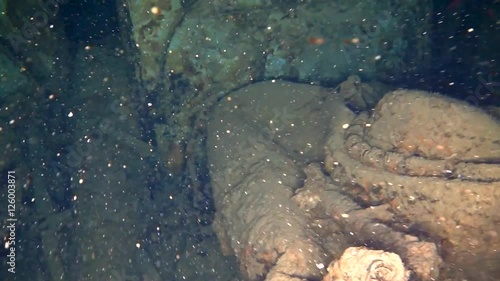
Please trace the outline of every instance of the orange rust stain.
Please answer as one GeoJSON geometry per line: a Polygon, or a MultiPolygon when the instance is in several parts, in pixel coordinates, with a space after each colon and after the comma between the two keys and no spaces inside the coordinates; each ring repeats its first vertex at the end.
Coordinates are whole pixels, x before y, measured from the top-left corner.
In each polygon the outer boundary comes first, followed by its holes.
{"type": "Polygon", "coordinates": [[[308,44],[313,45],[323,45],[325,42],[325,38],[321,37],[316,37],[311,36],[307,37],[307,40],[308,44]]]}

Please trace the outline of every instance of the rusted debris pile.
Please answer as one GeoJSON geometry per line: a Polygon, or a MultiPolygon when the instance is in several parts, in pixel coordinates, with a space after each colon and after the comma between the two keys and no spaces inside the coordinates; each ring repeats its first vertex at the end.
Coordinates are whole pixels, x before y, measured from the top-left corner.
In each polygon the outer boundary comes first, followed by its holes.
{"type": "Polygon", "coordinates": [[[493,261],[499,257],[500,241],[500,215],[498,211],[500,199],[500,127],[499,122],[478,109],[436,94],[414,91],[399,90],[388,94],[380,101],[372,115],[361,114],[351,122],[342,137],[332,137],[327,145],[327,155],[325,166],[335,183],[342,187],[342,191],[356,201],[365,206],[389,205],[392,212],[398,217],[392,227],[405,231],[418,231],[436,241],[440,241],[445,259],[461,267],[465,267],[476,260],[493,261]]]}
{"type": "Polygon", "coordinates": [[[217,211],[215,227],[224,252],[238,256],[242,270],[250,280],[286,281],[303,280],[338,280],[338,274],[353,278],[340,280],[360,280],[355,270],[366,264],[370,270],[363,272],[364,279],[397,280],[439,280],[451,274],[447,269],[453,268],[464,277],[475,273],[466,266],[482,259],[481,271],[484,276],[494,276],[494,264],[500,248],[498,203],[500,198],[500,127],[499,122],[477,109],[439,95],[422,92],[398,90],[385,95],[372,113],[353,114],[344,104],[344,95],[316,87],[278,81],[260,83],[237,91],[219,105],[212,114],[208,128],[209,165],[217,211]],[[326,156],[317,148],[325,146],[326,156]]]}

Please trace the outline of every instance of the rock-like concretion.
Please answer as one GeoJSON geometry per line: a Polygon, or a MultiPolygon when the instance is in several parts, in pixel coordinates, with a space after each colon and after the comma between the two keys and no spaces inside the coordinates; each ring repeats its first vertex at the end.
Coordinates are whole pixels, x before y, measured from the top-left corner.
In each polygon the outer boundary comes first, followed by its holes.
{"type": "Polygon", "coordinates": [[[493,265],[499,254],[500,243],[498,222],[500,218],[498,211],[500,196],[500,123],[478,109],[442,96],[423,92],[399,90],[386,95],[380,102],[371,116],[362,114],[350,123],[342,138],[335,134],[328,142],[325,165],[333,180],[343,187],[343,191],[359,202],[369,205],[390,204],[393,211],[405,221],[400,227],[410,229],[419,229],[441,243],[446,259],[454,262],[459,266],[464,266],[477,260],[485,261],[483,266],[493,265]]]}
{"type": "Polygon", "coordinates": [[[396,281],[405,281],[409,279],[409,273],[405,268],[401,258],[396,254],[379,250],[371,250],[361,247],[351,247],[346,250],[341,257],[330,265],[328,269],[328,274],[324,277],[323,281],[333,281],[337,280],[350,281],[373,280],[396,281]]]}
{"type": "MultiPolygon", "coordinates": [[[[352,194],[355,201],[342,193],[353,185],[346,180],[355,172],[346,173],[341,182],[332,169],[341,165],[341,160],[332,161],[332,155],[328,154],[326,168],[332,172],[333,181],[325,176],[317,164],[307,165],[321,160],[324,145],[328,144],[328,150],[336,148],[343,151],[348,142],[344,135],[347,125],[355,121],[355,115],[344,104],[344,96],[318,87],[278,81],[270,81],[252,85],[241,89],[222,100],[211,116],[208,127],[208,148],[209,166],[217,211],[215,228],[224,251],[228,254],[237,254],[242,270],[250,280],[281,280],[318,279],[325,273],[324,265],[331,261],[331,257],[339,257],[347,247],[361,244],[394,252],[401,256],[410,271],[420,280],[437,279],[441,261],[436,244],[409,234],[411,230],[400,227],[406,220],[401,221],[388,204],[374,208],[369,204],[393,203],[380,200],[376,202],[362,201],[356,195],[360,193],[352,194]]],[[[433,232],[428,234],[427,239],[435,237],[433,232]]]]}
{"type": "Polygon", "coordinates": [[[242,269],[252,281],[267,276],[267,280],[295,280],[289,276],[317,277],[322,274],[315,264],[323,263],[325,257],[313,231],[309,229],[305,215],[291,199],[296,188],[300,187],[301,173],[299,161],[320,160],[322,152],[322,144],[326,139],[328,125],[333,114],[340,116],[342,112],[351,114],[343,105],[338,96],[330,95],[319,87],[277,81],[260,83],[241,89],[222,101],[214,112],[208,126],[209,133],[208,142],[209,164],[217,212],[216,217],[216,227],[218,236],[227,253],[235,253],[239,258],[242,269]]]}

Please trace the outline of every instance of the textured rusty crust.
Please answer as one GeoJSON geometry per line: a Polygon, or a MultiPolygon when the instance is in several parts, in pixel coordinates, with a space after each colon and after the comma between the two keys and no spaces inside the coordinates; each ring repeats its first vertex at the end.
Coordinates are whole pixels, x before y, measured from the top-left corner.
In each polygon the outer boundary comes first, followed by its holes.
{"type": "Polygon", "coordinates": [[[397,214],[437,239],[441,239],[449,260],[466,263],[473,257],[496,259],[500,248],[500,215],[498,211],[500,196],[500,126],[498,122],[480,111],[455,101],[437,95],[413,91],[396,91],[383,98],[372,115],[363,114],[351,123],[342,140],[332,138],[328,144],[325,165],[333,180],[344,187],[343,191],[362,204],[371,205],[388,203],[397,214]]]}
{"type": "MultiPolygon", "coordinates": [[[[323,174],[318,164],[310,164],[304,169],[307,176],[304,187],[297,191],[294,199],[302,209],[308,213],[312,220],[327,216],[340,226],[340,230],[348,240],[341,243],[348,245],[366,245],[375,248],[393,252],[399,255],[407,266],[419,280],[433,280],[439,276],[439,269],[441,261],[436,245],[431,242],[422,240],[417,237],[396,230],[390,227],[395,218],[388,204],[375,207],[362,208],[350,198],[340,192],[340,187],[331,183],[323,174]]],[[[332,254],[338,257],[338,253],[332,254]]]]}
{"type": "Polygon", "coordinates": [[[320,88],[280,81],[268,81],[251,85],[231,95],[231,98],[221,102],[208,123],[209,136],[207,141],[210,172],[216,208],[217,208],[215,229],[226,254],[234,253],[240,262],[241,270],[249,280],[285,281],[312,280],[319,280],[325,269],[316,265],[328,262],[314,231],[310,229],[305,215],[291,199],[295,189],[299,188],[302,180],[301,161],[320,160],[324,152],[322,148],[328,135],[327,131],[333,114],[337,116],[350,113],[337,96],[322,92],[320,88]]]}

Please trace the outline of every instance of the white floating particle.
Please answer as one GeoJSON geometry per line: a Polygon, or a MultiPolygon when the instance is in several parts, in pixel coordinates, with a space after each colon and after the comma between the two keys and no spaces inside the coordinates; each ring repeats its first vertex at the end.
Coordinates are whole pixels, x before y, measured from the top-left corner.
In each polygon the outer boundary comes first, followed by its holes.
{"type": "Polygon", "coordinates": [[[316,263],[316,267],[319,269],[322,269],[326,266],[322,263],[318,263],[317,265],[316,263]]]}
{"type": "Polygon", "coordinates": [[[68,117],[73,117],[73,113],[71,112],[69,112],[68,115],[68,117]]]}
{"type": "Polygon", "coordinates": [[[340,215],[344,218],[348,218],[350,216],[348,214],[344,213],[340,215]]]}
{"type": "Polygon", "coordinates": [[[141,244],[138,242],[137,241],[136,246],[139,250],[141,248],[141,244]]]}
{"type": "Polygon", "coordinates": [[[347,129],[349,126],[349,124],[345,123],[347,124],[343,124],[342,127],[343,129],[347,129]]]}

